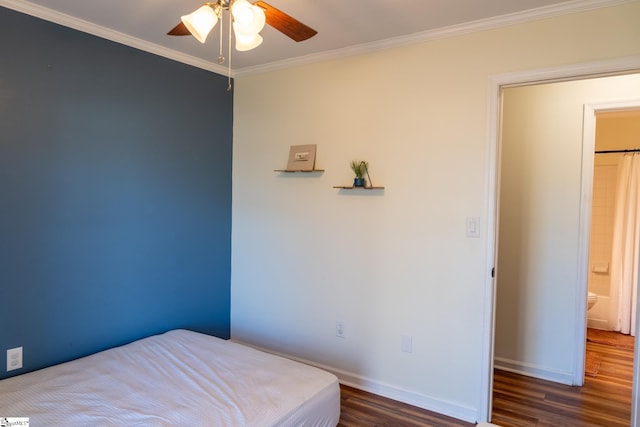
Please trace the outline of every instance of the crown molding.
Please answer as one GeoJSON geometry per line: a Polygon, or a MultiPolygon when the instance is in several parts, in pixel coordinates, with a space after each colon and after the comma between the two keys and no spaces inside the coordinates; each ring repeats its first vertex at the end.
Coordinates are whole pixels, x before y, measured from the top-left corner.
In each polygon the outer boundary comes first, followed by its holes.
{"type": "Polygon", "coordinates": [[[235,70],[234,76],[239,77],[298,66],[312,63],[369,53],[386,49],[421,43],[438,39],[446,38],[518,24],[564,15],[635,2],[639,0],[574,0],[563,3],[529,10],[470,22],[383,40],[348,47],[284,60],[235,70]]]}
{"type": "Polygon", "coordinates": [[[116,31],[48,8],[25,1],[19,0],[0,0],[0,5],[7,8],[67,27],[90,34],[134,48],[219,74],[223,75],[227,75],[228,69],[214,62],[209,61],[190,55],[116,31]]]}
{"type": "MultiPolygon", "coordinates": [[[[232,70],[231,77],[239,77],[329,60],[369,53],[381,50],[492,29],[558,16],[635,2],[639,0],[573,0],[568,2],[466,23],[358,45],[264,64],[256,66],[232,70]]],[[[113,30],[45,7],[21,0],[0,0],[1,6],[122,44],[150,53],[226,76],[229,70],[216,62],[206,60],[190,55],[113,30]]]]}

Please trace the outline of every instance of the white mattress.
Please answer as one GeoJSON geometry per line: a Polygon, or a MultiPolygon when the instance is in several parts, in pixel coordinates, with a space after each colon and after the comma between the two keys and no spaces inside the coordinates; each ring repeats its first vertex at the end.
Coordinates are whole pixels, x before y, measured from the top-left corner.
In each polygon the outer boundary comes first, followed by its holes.
{"type": "Polygon", "coordinates": [[[175,330],[73,361],[0,381],[0,417],[28,417],[31,426],[322,426],[334,426],[338,423],[340,410],[339,385],[335,376],[319,369],[228,341],[185,330],[175,330]]]}

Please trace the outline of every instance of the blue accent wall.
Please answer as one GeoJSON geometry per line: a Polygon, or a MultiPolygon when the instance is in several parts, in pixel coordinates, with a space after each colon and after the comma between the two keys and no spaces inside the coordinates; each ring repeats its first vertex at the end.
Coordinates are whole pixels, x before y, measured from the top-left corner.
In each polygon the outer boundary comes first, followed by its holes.
{"type": "Polygon", "coordinates": [[[233,94],[227,91],[227,78],[0,7],[0,379],[69,360],[172,328],[184,328],[229,338],[230,324],[231,189],[233,94]],[[24,369],[5,373],[6,348],[24,346],[24,369]]]}

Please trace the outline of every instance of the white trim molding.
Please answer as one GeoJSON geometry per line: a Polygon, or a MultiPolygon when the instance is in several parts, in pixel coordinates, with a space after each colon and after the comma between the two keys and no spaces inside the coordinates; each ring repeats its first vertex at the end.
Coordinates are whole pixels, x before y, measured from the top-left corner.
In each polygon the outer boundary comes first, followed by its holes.
{"type": "Polygon", "coordinates": [[[289,59],[236,70],[234,75],[238,77],[329,60],[369,53],[386,49],[421,43],[429,41],[451,37],[523,23],[600,8],[609,7],[632,2],[638,0],[574,0],[558,4],[510,14],[465,23],[411,34],[319,53],[289,59]]]}
{"type": "MultiPolygon", "coordinates": [[[[593,185],[593,174],[594,152],[596,140],[596,112],[621,111],[640,108],[640,99],[625,99],[627,100],[585,103],[584,108],[583,131],[583,171],[582,175],[583,191],[582,197],[587,199],[581,206],[581,215],[590,218],[591,210],[591,189],[593,185]]],[[[640,390],[640,362],[637,344],[634,349],[631,425],[636,426],[640,425],[640,414],[638,410],[638,402],[640,390]]],[[[580,273],[584,275],[579,285],[579,291],[585,295],[587,291],[588,257],[589,253],[587,246],[580,254],[580,273]]],[[[588,239],[589,230],[580,228],[581,239],[588,247],[588,239]]],[[[583,318],[587,318],[587,302],[583,301],[581,305],[583,318]]],[[[636,321],[636,329],[640,324],[640,316],[636,321]]],[[[640,282],[636,284],[636,289],[640,289],[640,282]]],[[[584,350],[584,343],[582,349],[584,350]]]]}
{"type": "MultiPolygon", "coordinates": [[[[489,76],[488,102],[489,107],[487,153],[489,190],[487,194],[487,223],[495,226],[493,232],[489,228],[487,246],[489,253],[486,260],[486,270],[490,271],[494,265],[497,252],[497,236],[499,232],[497,228],[499,191],[500,128],[502,108],[500,99],[503,88],[535,84],[545,82],[566,81],[611,75],[620,75],[640,72],[640,56],[632,56],[602,61],[573,64],[555,67],[489,76]]],[[[488,332],[483,334],[482,353],[483,364],[479,405],[480,409],[479,421],[490,421],[493,389],[492,377],[494,367],[533,376],[565,382],[563,378],[568,377],[567,384],[571,384],[575,378],[582,374],[575,371],[581,363],[575,363],[570,373],[550,371],[538,366],[531,366],[521,362],[494,358],[494,346],[495,326],[494,322],[495,304],[494,281],[486,279],[484,292],[483,329],[488,332]]],[[[575,314],[577,320],[574,347],[573,361],[583,356],[585,345],[586,300],[583,304],[577,304],[575,314]]],[[[640,362],[636,351],[634,366],[634,377],[632,407],[632,426],[640,425],[640,412],[637,407],[640,394],[639,378],[640,374],[640,362]]],[[[587,218],[583,217],[581,227],[585,226],[587,218]]],[[[496,269],[496,279],[499,279],[499,269],[496,269]]],[[[580,250],[584,252],[584,241],[580,250]]],[[[615,107],[621,107],[618,102],[615,107]]],[[[640,315],[638,321],[640,325],[640,315]]]]}
{"type": "Polygon", "coordinates": [[[478,414],[475,408],[467,407],[454,403],[435,398],[388,384],[373,380],[354,374],[334,369],[330,367],[316,365],[316,367],[323,369],[332,373],[337,376],[341,384],[362,390],[401,402],[433,412],[454,418],[469,422],[478,422],[478,414]]]}
{"type": "MultiPolygon", "coordinates": [[[[558,4],[465,23],[353,46],[244,68],[231,70],[231,77],[244,76],[350,56],[373,52],[395,47],[420,43],[432,40],[450,37],[558,16],[633,2],[639,0],[574,0],[558,4]]],[[[226,76],[229,69],[215,62],[214,58],[206,59],[187,54],[89,22],[55,10],[23,0],[0,0],[0,6],[14,10],[58,24],[160,56],[226,76]]]]}
{"type": "Polygon", "coordinates": [[[155,44],[106,27],[95,24],[91,22],[38,5],[26,1],[14,0],[0,0],[0,5],[13,10],[70,28],[140,50],[199,68],[223,75],[227,75],[227,68],[216,63],[155,44]]]}
{"type": "Polygon", "coordinates": [[[568,385],[572,385],[573,377],[571,372],[565,371],[561,371],[550,369],[540,366],[508,359],[496,357],[495,360],[495,368],[509,372],[549,381],[568,385]]]}
{"type": "Polygon", "coordinates": [[[351,387],[401,402],[443,415],[469,422],[478,422],[478,415],[476,409],[435,398],[419,393],[389,384],[368,378],[309,360],[293,356],[285,353],[279,352],[238,340],[232,338],[231,341],[252,347],[265,352],[273,354],[313,366],[333,374],[337,377],[340,383],[351,387]]]}

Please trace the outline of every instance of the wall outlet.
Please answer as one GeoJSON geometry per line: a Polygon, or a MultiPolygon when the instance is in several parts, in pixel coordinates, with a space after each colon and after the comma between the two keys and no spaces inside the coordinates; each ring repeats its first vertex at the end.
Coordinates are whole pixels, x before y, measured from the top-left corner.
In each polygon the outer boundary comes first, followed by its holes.
{"type": "Polygon", "coordinates": [[[345,325],[344,321],[336,321],[336,337],[342,338],[346,338],[345,331],[345,325]]]}
{"type": "Polygon", "coordinates": [[[10,371],[22,368],[23,366],[23,347],[16,347],[18,348],[7,349],[7,372],[10,371]]]}

